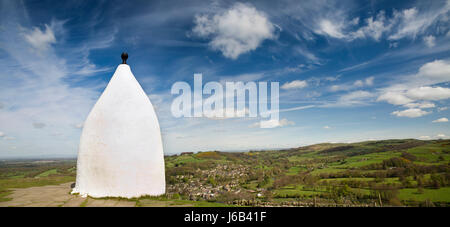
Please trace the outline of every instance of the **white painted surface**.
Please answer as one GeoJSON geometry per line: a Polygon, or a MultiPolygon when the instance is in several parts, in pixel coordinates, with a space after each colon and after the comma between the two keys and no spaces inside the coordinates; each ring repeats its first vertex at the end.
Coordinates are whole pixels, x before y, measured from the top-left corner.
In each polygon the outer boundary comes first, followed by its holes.
{"type": "Polygon", "coordinates": [[[89,114],[84,126],[80,141],[77,164],[77,172],[76,185],[72,193],[79,193],[83,196],[100,197],[137,197],[145,195],[159,195],[165,193],[165,173],[162,140],[158,120],[150,100],[133,75],[128,65],[120,64],[103,93],[89,114]]]}

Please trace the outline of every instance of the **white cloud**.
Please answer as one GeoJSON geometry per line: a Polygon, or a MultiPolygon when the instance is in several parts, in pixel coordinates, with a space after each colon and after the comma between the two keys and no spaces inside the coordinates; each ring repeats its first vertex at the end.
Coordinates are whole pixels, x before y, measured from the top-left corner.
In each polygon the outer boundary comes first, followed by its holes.
{"type": "Polygon", "coordinates": [[[363,80],[357,80],[351,84],[351,83],[342,84],[338,85],[334,85],[330,86],[329,90],[334,92],[337,91],[350,90],[363,87],[366,86],[372,86],[374,82],[374,77],[369,77],[363,80]]]}
{"type": "Polygon", "coordinates": [[[431,47],[430,48],[435,46],[435,37],[432,35],[428,35],[430,36],[427,36],[423,38],[424,42],[427,47],[431,47]]]}
{"type": "MultiPolygon", "coordinates": [[[[273,128],[287,126],[291,125],[295,125],[295,122],[287,120],[288,119],[284,118],[280,120],[268,120],[264,122],[264,128],[273,128]]],[[[249,127],[252,128],[260,127],[261,123],[260,122],[256,122],[256,123],[250,125],[249,127]]]]}
{"type": "Polygon", "coordinates": [[[417,100],[439,100],[446,99],[450,98],[450,90],[449,88],[437,87],[431,87],[425,86],[427,87],[423,87],[415,88],[411,89],[406,92],[406,95],[411,98],[417,100]]]}
{"type": "Polygon", "coordinates": [[[346,85],[333,85],[330,87],[330,91],[334,91],[333,92],[337,91],[346,90],[350,89],[350,87],[346,85]]]}
{"type": "Polygon", "coordinates": [[[439,138],[445,138],[448,137],[444,134],[437,134],[436,137],[439,138]]]}
{"type": "Polygon", "coordinates": [[[411,108],[418,108],[422,109],[433,108],[435,107],[435,104],[433,103],[427,102],[424,102],[420,103],[409,103],[404,105],[404,107],[411,108]]]}
{"type": "Polygon", "coordinates": [[[279,121],[279,126],[282,127],[282,126],[295,125],[295,122],[287,120],[288,119],[284,118],[280,120],[279,121]]]}
{"type": "Polygon", "coordinates": [[[329,76],[324,78],[325,81],[330,81],[330,82],[338,80],[341,76],[342,75],[338,75],[336,76],[329,76]]]}
{"type": "Polygon", "coordinates": [[[74,73],[74,74],[81,75],[91,75],[97,73],[105,72],[110,71],[114,70],[113,69],[112,67],[102,67],[100,68],[94,64],[88,63],[87,64],[83,66],[80,70],[74,73]]]}
{"type": "Polygon", "coordinates": [[[211,38],[209,44],[212,49],[221,51],[224,56],[228,58],[235,59],[240,55],[256,49],[265,39],[276,39],[275,27],[269,20],[263,12],[257,10],[252,6],[248,4],[236,3],[229,9],[211,16],[205,15],[197,15],[194,22],[195,26],[192,31],[200,37],[211,38]]]}
{"type": "Polygon", "coordinates": [[[327,126],[322,127],[325,129],[331,129],[331,127],[327,126]]]}
{"type": "Polygon", "coordinates": [[[300,110],[312,108],[317,106],[315,105],[307,105],[305,106],[299,106],[291,108],[283,109],[281,109],[277,112],[286,112],[300,110]]]}
{"type": "Polygon", "coordinates": [[[448,88],[436,86],[428,86],[431,85],[450,81],[450,63],[446,60],[436,60],[432,62],[429,62],[420,67],[417,74],[405,76],[403,79],[403,83],[395,84],[381,90],[380,94],[376,101],[385,101],[394,105],[402,105],[409,109],[401,111],[396,111],[392,113],[397,116],[414,117],[419,117],[431,113],[421,109],[434,108],[435,104],[429,101],[445,100],[450,98],[450,89],[448,88]]]}
{"type": "MultiPolygon", "coordinates": [[[[445,22],[448,20],[446,15],[450,9],[450,3],[448,0],[443,6],[437,7],[432,7],[426,10],[420,10],[414,7],[402,10],[394,10],[392,16],[386,16],[385,11],[379,11],[375,17],[372,16],[365,19],[363,27],[355,28],[359,23],[359,17],[349,20],[341,10],[336,9],[336,12],[330,12],[327,17],[317,20],[314,31],[316,34],[325,35],[333,38],[351,41],[358,39],[371,38],[378,42],[384,35],[389,40],[398,40],[404,38],[409,38],[414,39],[419,35],[423,34],[433,25],[441,21],[445,22]]],[[[433,38],[429,37],[425,42],[429,45],[433,46],[434,42],[433,38]]],[[[397,44],[390,45],[396,47],[397,44]]]]}
{"type": "Polygon", "coordinates": [[[17,138],[14,137],[6,136],[2,137],[5,139],[3,140],[14,140],[17,138]]]}
{"type": "Polygon", "coordinates": [[[370,37],[377,41],[379,41],[383,33],[389,30],[390,29],[390,25],[385,25],[386,21],[385,12],[381,11],[377,14],[376,18],[371,17],[366,19],[366,23],[367,25],[360,28],[355,32],[350,33],[351,39],[370,37]]]}
{"type": "Polygon", "coordinates": [[[318,77],[314,77],[314,76],[307,79],[308,84],[312,84],[316,86],[319,86],[324,84],[327,83],[339,80],[340,75],[338,75],[336,76],[318,77]]]}
{"type": "Polygon", "coordinates": [[[394,43],[389,43],[389,48],[397,48],[398,46],[398,42],[392,42],[394,43]]]}
{"type": "Polygon", "coordinates": [[[448,109],[448,107],[438,107],[438,111],[444,111],[448,109]]]}
{"type": "Polygon", "coordinates": [[[424,140],[429,140],[432,138],[429,136],[421,136],[417,139],[424,140]]]}
{"type": "Polygon", "coordinates": [[[413,100],[405,96],[402,92],[394,91],[389,91],[384,93],[377,98],[377,101],[385,101],[391,104],[396,105],[402,105],[407,104],[411,102],[413,102],[413,100]]]}
{"type": "Polygon", "coordinates": [[[356,80],[353,84],[354,86],[359,87],[368,86],[372,86],[374,81],[374,77],[369,77],[364,80],[356,80]]]}
{"type": "Polygon", "coordinates": [[[434,108],[436,104],[429,102],[416,102],[422,100],[431,101],[442,100],[450,98],[450,89],[437,86],[432,87],[423,85],[430,85],[450,81],[450,62],[446,60],[434,60],[436,61],[429,62],[420,67],[418,73],[416,74],[405,77],[405,82],[401,84],[397,84],[381,90],[382,91],[376,101],[385,101],[394,105],[403,105],[408,108],[414,109],[415,108],[423,109],[428,108],[434,108]]]}
{"type": "Polygon", "coordinates": [[[391,40],[396,40],[401,39],[407,37],[414,38],[418,35],[423,33],[432,25],[441,19],[441,16],[447,14],[450,9],[450,3],[447,1],[444,6],[438,8],[433,10],[426,11],[420,12],[417,8],[413,8],[407,9],[400,11],[394,11],[392,21],[392,23],[396,25],[393,28],[394,33],[387,38],[391,40]]]}
{"type": "Polygon", "coordinates": [[[5,135],[5,133],[0,131],[0,137],[4,137],[5,135]]]}
{"type": "Polygon", "coordinates": [[[431,122],[435,123],[439,123],[448,122],[448,119],[444,117],[442,118],[440,118],[431,122]]]}
{"type": "Polygon", "coordinates": [[[411,34],[415,36],[418,30],[422,27],[423,27],[423,20],[419,22],[421,23],[415,21],[414,19],[417,18],[418,10],[415,8],[409,8],[411,9],[406,9],[402,11],[394,11],[394,21],[398,22],[400,24],[397,32],[389,37],[389,39],[393,39],[393,40],[402,38],[411,34]]]}
{"type": "Polygon", "coordinates": [[[368,98],[373,97],[373,94],[369,92],[360,90],[359,91],[355,91],[344,95],[340,97],[340,100],[350,101],[353,100],[359,100],[368,98]]]}
{"type": "Polygon", "coordinates": [[[436,61],[429,62],[420,67],[418,74],[416,75],[416,79],[427,79],[428,84],[434,84],[439,83],[446,82],[450,81],[450,61],[446,60],[434,60],[436,61]]]}
{"type": "Polygon", "coordinates": [[[359,23],[360,18],[358,17],[355,18],[350,21],[350,24],[354,25],[358,25],[359,23]]]}
{"type": "Polygon", "coordinates": [[[362,80],[358,80],[354,82],[354,86],[360,87],[364,86],[364,82],[362,80]]]}
{"type": "Polygon", "coordinates": [[[345,106],[360,105],[364,105],[368,103],[370,98],[371,98],[375,95],[371,93],[366,91],[359,90],[357,91],[350,92],[339,97],[339,98],[335,104],[324,105],[327,106],[345,106]]]}
{"type": "Polygon", "coordinates": [[[319,34],[326,35],[331,36],[329,37],[337,38],[341,39],[347,37],[343,34],[342,30],[344,29],[344,25],[341,23],[339,23],[333,22],[327,19],[323,19],[319,22],[317,30],[315,32],[319,34]]]}
{"type": "Polygon", "coordinates": [[[423,116],[431,113],[431,111],[429,112],[416,108],[411,108],[413,109],[408,109],[401,111],[396,111],[392,112],[392,114],[397,116],[398,117],[405,117],[414,118],[423,116]]]}
{"type": "Polygon", "coordinates": [[[50,44],[52,44],[56,43],[56,39],[53,31],[51,27],[46,24],[45,26],[45,30],[42,30],[36,27],[32,30],[26,32],[24,35],[25,40],[32,46],[36,49],[41,50],[45,50],[49,48],[50,44]]]}
{"type": "Polygon", "coordinates": [[[374,81],[374,77],[372,76],[373,77],[369,77],[365,79],[365,84],[368,86],[372,86],[374,81]]]}
{"type": "Polygon", "coordinates": [[[305,69],[304,68],[308,67],[304,64],[299,64],[299,65],[291,67],[285,67],[284,70],[285,71],[290,73],[295,72],[301,72],[305,69]]]}
{"type": "Polygon", "coordinates": [[[295,52],[303,56],[307,59],[312,63],[318,65],[322,64],[321,63],[321,60],[315,55],[309,51],[305,49],[300,47],[296,47],[295,49],[294,47],[295,52]]]}
{"type": "Polygon", "coordinates": [[[286,90],[291,89],[298,89],[306,87],[308,85],[306,81],[296,80],[293,81],[284,83],[281,87],[281,88],[286,90]]]}

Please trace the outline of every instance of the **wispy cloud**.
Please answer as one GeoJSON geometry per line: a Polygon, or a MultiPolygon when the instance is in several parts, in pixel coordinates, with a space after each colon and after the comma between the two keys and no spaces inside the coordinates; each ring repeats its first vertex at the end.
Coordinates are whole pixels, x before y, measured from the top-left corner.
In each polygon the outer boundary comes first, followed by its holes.
{"type": "Polygon", "coordinates": [[[329,87],[329,90],[333,92],[340,91],[344,91],[348,90],[359,89],[362,87],[364,87],[373,86],[375,78],[372,76],[370,77],[368,77],[362,80],[357,80],[353,82],[348,82],[344,84],[336,84],[329,87]]]}
{"type": "MultiPolygon", "coordinates": [[[[83,120],[99,94],[97,88],[88,84],[82,87],[74,86],[66,82],[75,72],[76,66],[69,63],[74,61],[66,57],[73,56],[73,53],[65,52],[63,57],[59,56],[55,46],[63,47],[63,43],[60,43],[64,32],[63,21],[54,20],[40,27],[26,27],[29,23],[25,17],[20,17],[18,12],[28,10],[18,2],[9,2],[7,8],[12,12],[17,12],[16,16],[10,16],[6,19],[3,17],[11,14],[6,14],[1,11],[3,16],[0,25],[4,30],[0,38],[1,50],[8,55],[7,61],[1,61],[0,66],[5,69],[0,74],[3,79],[0,85],[0,96],[5,105],[11,107],[0,111],[0,119],[3,128],[10,136],[3,138],[7,140],[15,139],[16,146],[23,153],[33,153],[37,155],[47,152],[59,152],[73,155],[73,149],[61,151],[62,144],[70,141],[49,143],[41,141],[52,141],[53,132],[58,131],[62,135],[70,136],[71,140],[76,144],[78,131],[73,129],[72,125],[83,120]],[[46,133],[37,133],[34,129],[38,129],[46,133]]],[[[0,144],[1,148],[7,144],[0,144]]],[[[67,47],[66,51],[71,50],[67,47]]]]}
{"type": "Polygon", "coordinates": [[[308,85],[306,81],[296,80],[293,81],[284,83],[281,87],[281,88],[286,90],[293,89],[300,89],[306,87],[308,85]]]}
{"type": "MultiPolygon", "coordinates": [[[[264,128],[273,128],[282,127],[286,126],[295,125],[295,122],[287,120],[288,119],[284,118],[280,120],[269,120],[264,124],[264,128]]],[[[260,127],[261,122],[257,122],[255,123],[250,125],[249,127],[251,128],[255,128],[260,127]]]]}
{"type": "Polygon", "coordinates": [[[436,45],[435,42],[435,37],[432,35],[428,35],[430,36],[425,36],[423,39],[426,46],[430,47],[430,48],[435,46],[436,45]]]}
{"type": "Polygon", "coordinates": [[[439,123],[448,122],[448,119],[444,117],[445,118],[441,118],[431,121],[434,123],[439,123]]]}
{"type": "Polygon", "coordinates": [[[423,116],[432,113],[416,108],[411,108],[413,109],[408,109],[400,111],[396,111],[392,112],[392,114],[398,117],[405,117],[414,118],[423,116]]]}
{"type": "MultiPolygon", "coordinates": [[[[317,34],[348,41],[352,41],[358,39],[371,38],[377,41],[384,37],[388,40],[398,40],[404,38],[414,39],[419,35],[423,34],[434,24],[447,19],[446,15],[450,9],[450,4],[448,1],[439,6],[435,6],[428,10],[421,10],[415,7],[402,10],[394,10],[391,16],[387,16],[384,10],[379,11],[375,17],[369,17],[363,20],[363,26],[358,27],[359,23],[359,18],[352,18],[343,11],[338,11],[328,17],[323,18],[317,21],[314,31],[317,34]]],[[[427,36],[426,41],[429,44],[434,45],[434,36],[427,36]]]]}
{"type": "Polygon", "coordinates": [[[45,29],[43,31],[39,28],[35,27],[32,29],[24,32],[24,37],[27,43],[28,43],[34,48],[38,50],[45,50],[49,48],[51,44],[52,44],[56,43],[56,39],[51,24],[50,26],[46,24],[47,25],[44,25],[45,29]]]}

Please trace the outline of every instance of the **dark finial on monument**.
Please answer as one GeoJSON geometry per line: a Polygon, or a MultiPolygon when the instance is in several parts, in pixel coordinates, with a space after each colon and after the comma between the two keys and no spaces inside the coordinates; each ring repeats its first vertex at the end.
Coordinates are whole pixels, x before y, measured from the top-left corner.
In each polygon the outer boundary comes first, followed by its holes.
{"type": "Polygon", "coordinates": [[[128,58],[128,54],[125,52],[123,52],[121,56],[122,60],[123,60],[122,63],[123,64],[128,64],[126,62],[128,58]]]}

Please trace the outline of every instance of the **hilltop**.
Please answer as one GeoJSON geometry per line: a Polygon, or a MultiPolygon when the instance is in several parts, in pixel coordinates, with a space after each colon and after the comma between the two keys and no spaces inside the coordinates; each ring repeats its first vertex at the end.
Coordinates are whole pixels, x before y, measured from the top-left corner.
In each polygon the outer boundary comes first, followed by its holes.
{"type": "MultiPolygon", "coordinates": [[[[410,139],[370,141],[354,143],[325,143],[289,149],[241,152],[228,152],[212,151],[165,156],[167,193],[163,197],[151,198],[137,198],[130,201],[137,206],[170,206],[178,204],[190,206],[222,206],[226,205],[239,206],[450,206],[450,140],[434,140],[426,141],[410,139]]],[[[11,201],[12,188],[25,188],[74,182],[76,173],[75,160],[56,160],[52,162],[26,161],[0,161],[0,201],[11,201]]]]}

